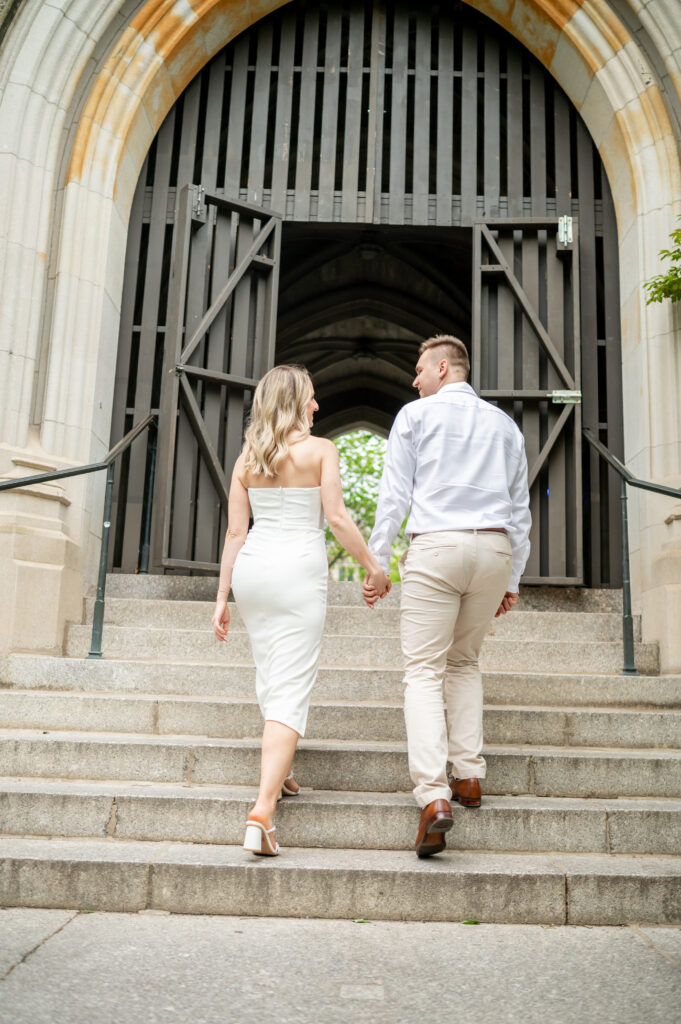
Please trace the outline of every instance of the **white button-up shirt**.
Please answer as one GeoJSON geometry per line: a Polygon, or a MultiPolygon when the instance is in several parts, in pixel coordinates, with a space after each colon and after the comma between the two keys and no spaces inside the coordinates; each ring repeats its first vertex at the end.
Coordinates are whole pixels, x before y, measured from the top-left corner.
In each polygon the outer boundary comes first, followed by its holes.
{"type": "Polygon", "coordinates": [[[479,398],[469,383],[446,384],[435,394],[405,405],[395,419],[389,437],[374,526],[369,545],[384,570],[388,572],[392,544],[411,504],[406,530],[409,535],[442,531],[465,530],[494,527],[506,529],[512,548],[512,568],[508,591],[516,592],[530,551],[529,534],[531,523],[524,438],[514,421],[498,408],[479,398]]]}

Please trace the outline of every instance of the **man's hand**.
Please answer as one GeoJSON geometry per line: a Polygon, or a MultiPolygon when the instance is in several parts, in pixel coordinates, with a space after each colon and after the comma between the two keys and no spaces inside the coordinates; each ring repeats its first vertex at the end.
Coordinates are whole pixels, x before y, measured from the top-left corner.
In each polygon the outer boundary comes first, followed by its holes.
{"type": "Polygon", "coordinates": [[[362,586],[362,597],[369,608],[373,609],[375,604],[379,598],[384,598],[390,592],[391,584],[389,580],[384,591],[381,594],[376,587],[371,576],[367,574],[362,586]]]}
{"type": "Polygon", "coordinates": [[[520,595],[516,592],[506,592],[498,609],[495,614],[495,618],[510,611],[518,601],[520,595]]]}
{"type": "Polygon", "coordinates": [[[216,601],[215,610],[211,622],[216,638],[222,642],[226,641],[228,633],[230,621],[230,614],[226,595],[219,594],[216,601]]]}

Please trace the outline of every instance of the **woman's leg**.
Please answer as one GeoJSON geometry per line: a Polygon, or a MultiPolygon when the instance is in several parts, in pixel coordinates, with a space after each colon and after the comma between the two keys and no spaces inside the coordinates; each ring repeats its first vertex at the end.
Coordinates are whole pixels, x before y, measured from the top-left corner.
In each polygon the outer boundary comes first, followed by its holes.
{"type": "Polygon", "coordinates": [[[267,720],[264,727],[262,745],[260,787],[257,800],[250,814],[267,826],[271,826],[275,808],[284,781],[289,775],[299,736],[295,730],[277,721],[267,720]]]}

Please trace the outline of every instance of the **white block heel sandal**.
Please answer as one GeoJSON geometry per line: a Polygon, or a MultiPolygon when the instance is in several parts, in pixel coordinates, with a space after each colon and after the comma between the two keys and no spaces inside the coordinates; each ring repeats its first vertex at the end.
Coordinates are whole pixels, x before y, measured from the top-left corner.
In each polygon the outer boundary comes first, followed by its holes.
{"type": "Polygon", "coordinates": [[[272,856],[278,855],[280,847],[278,843],[274,840],[272,835],[275,830],[275,825],[268,829],[261,822],[249,819],[247,822],[243,848],[257,855],[272,856]]]}
{"type": "Polygon", "coordinates": [[[292,775],[284,780],[281,793],[282,796],[298,796],[300,793],[300,787],[297,783],[292,775]],[[288,783],[292,783],[299,788],[293,789],[288,783]]]}

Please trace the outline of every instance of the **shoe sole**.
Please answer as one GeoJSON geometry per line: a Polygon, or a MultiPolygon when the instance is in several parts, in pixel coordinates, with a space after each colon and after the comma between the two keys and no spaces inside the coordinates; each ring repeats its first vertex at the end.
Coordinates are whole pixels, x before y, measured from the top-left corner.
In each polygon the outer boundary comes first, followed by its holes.
{"type": "Polygon", "coordinates": [[[424,839],[416,850],[417,856],[422,859],[435,855],[443,851],[446,847],[445,833],[449,831],[453,826],[454,822],[451,818],[442,817],[444,818],[437,818],[429,827],[424,839]],[[440,836],[440,842],[428,843],[428,836],[440,836]]]}

